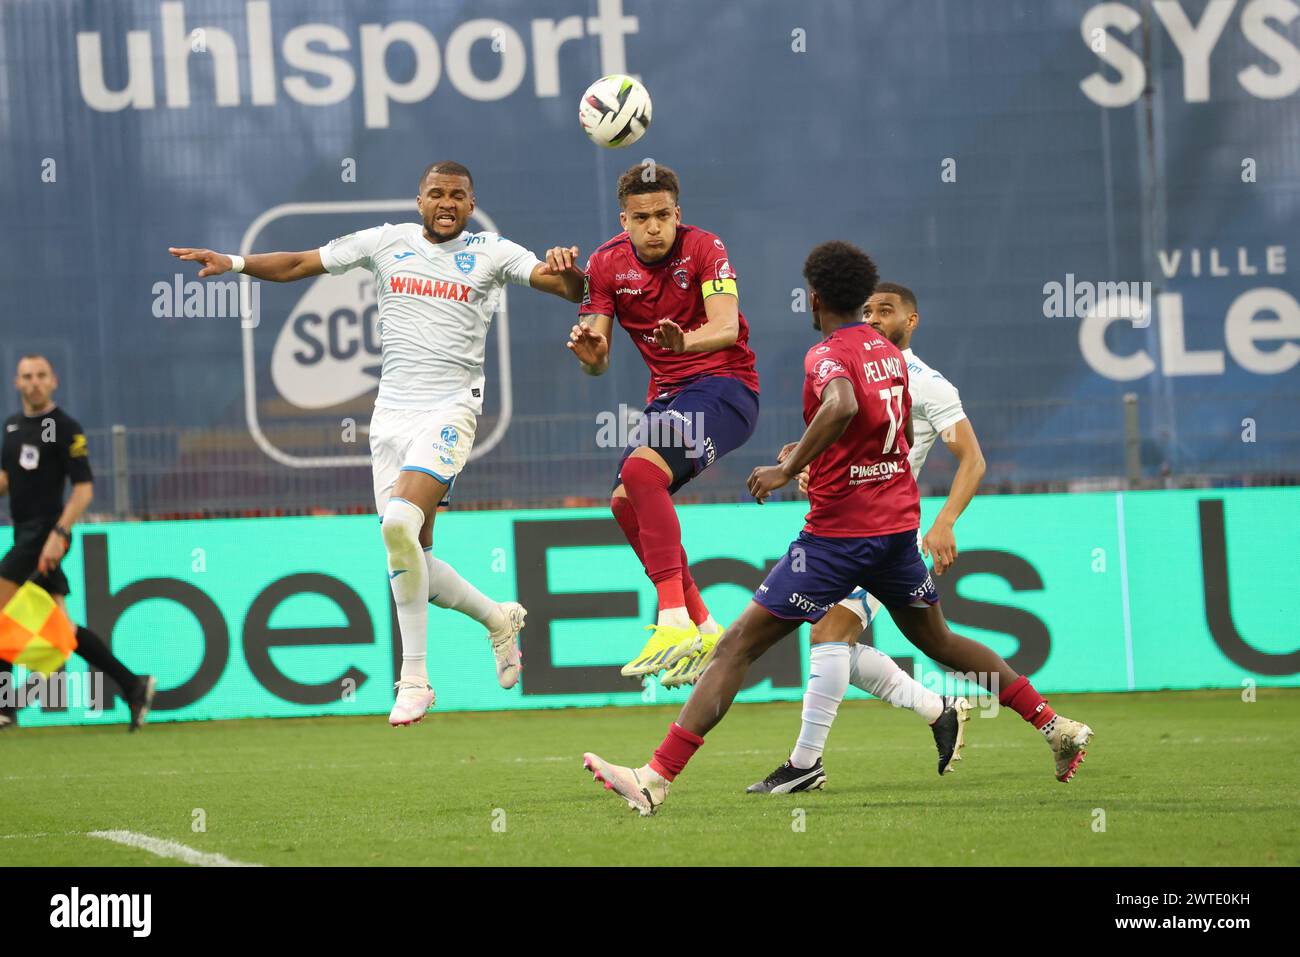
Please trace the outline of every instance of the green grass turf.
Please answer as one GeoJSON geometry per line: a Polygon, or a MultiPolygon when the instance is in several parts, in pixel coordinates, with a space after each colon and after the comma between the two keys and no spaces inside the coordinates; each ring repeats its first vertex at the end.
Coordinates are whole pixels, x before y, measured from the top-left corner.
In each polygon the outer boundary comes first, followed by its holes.
{"type": "Polygon", "coordinates": [[[591,749],[612,760],[640,765],[660,740],[675,712],[664,707],[510,713],[432,714],[418,727],[391,730],[381,717],[156,724],[133,736],[119,728],[22,730],[0,732],[0,863],[7,865],[171,865],[177,863],[84,835],[89,830],[127,829],[247,862],[269,865],[621,864],[1258,865],[1300,865],[1295,813],[1300,767],[1289,747],[1300,718],[1300,691],[1262,690],[1253,704],[1231,691],[1055,696],[1057,710],[1092,724],[1098,737],[1073,784],[1055,782],[1049,750],[1039,735],[1008,710],[989,720],[973,712],[964,759],[955,773],[938,778],[931,736],[919,718],[877,702],[846,702],[832,734],[825,760],[830,780],[826,791],[775,798],[742,792],[784,759],[800,722],[796,703],[737,706],[715,731],[655,817],[642,820],[580,767],[580,752],[591,749]],[[206,832],[192,830],[195,808],[206,814],[206,832]],[[1094,830],[1097,808],[1105,814],[1105,832],[1094,830]]]}

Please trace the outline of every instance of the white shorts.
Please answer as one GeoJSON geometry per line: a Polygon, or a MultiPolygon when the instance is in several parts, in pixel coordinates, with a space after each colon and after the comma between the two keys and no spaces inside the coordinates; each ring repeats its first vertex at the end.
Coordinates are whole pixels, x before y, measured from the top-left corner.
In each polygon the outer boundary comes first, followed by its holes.
{"type": "Polygon", "coordinates": [[[375,498],[378,513],[382,516],[401,471],[413,470],[423,472],[446,484],[450,487],[467,462],[473,446],[477,422],[477,414],[467,405],[450,405],[432,410],[414,410],[375,408],[371,421],[369,435],[375,498]]]}
{"type": "MultiPolygon", "coordinates": [[[[863,588],[859,587],[853,590],[848,596],[841,600],[838,604],[853,612],[860,620],[864,629],[870,625],[883,606],[881,602],[863,588]]],[[[923,537],[922,531],[918,527],[917,546],[919,552],[923,537]]]]}

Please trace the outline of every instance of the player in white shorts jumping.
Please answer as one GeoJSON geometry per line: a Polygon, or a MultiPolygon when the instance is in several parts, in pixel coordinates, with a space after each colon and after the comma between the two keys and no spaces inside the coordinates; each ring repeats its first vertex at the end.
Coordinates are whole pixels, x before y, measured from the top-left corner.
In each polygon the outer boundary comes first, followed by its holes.
{"type": "MultiPolygon", "coordinates": [[[[959,697],[948,700],[914,680],[891,659],[873,647],[855,642],[859,633],[869,625],[882,606],[876,598],[859,588],[829,611],[812,630],[810,680],[805,694],[801,732],[789,760],[763,780],[746,789],[751,793],[789,793],[820,788],[827,781],[820,756],[848,683],[899,707],[911,709],[931,724],[939,754],[938,770],[942,776],[960,756],[968,702],[959,697]]],[[[918,542],[924,553],[933,557],[935,574],[942,574],[958,555],[952,526],[976,493],[986,467],[976,435],[962,407],[957,388],[913,354],[909,344],[919,318],[914,293],[899,284],[880,282],[864,308],[864,319],[901,349],[908,365],[913,434],[908,464],[916,478],[937,438],[941,438],[959,462],[945,505],[927,534],[918,542]]]]}
{"type": "Polygon", "coordinates": [[[508,689],[517,683],[521,666],[517,640],[527,612],[519,603],[491,601],[432,552],[433,517],[471,454],[484,388],[483,363],[487,331],[504,284],[527,285],[577,303],[582,298],[583,276],[576,247],[552,247],[543,263],[531,251],[496,234],[464,231],[476,204],[471,172],[458,162],[432,163],[421,176],[416,204],[423,223],[384,224],[339,238],[318,249],[234,257],[205,249],[170,248],[176,258],[202,263],[199,279],[233,271],[280,283],[362,267],[374,273],[383,365],[370,431],[375,496],[402,639],[403,663],[390,725],[418,723],[436,700],[427,673],[427,613],[429,602],[470,616],[488,628],[499,684],[508,689]]]}

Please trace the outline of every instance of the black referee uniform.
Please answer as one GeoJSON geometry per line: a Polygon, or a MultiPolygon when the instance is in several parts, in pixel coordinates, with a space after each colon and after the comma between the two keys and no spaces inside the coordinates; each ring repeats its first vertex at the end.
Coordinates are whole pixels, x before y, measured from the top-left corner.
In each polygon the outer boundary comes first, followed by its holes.
{"type": "MultiPolygon", "coordinates": [[[[66,596],[71,589],[61,566],[44,575],[37,572],[38,561],[49,535],[57,529],[71,542],[70,533],[58,525],[64,506],[65,485],[93,481],[85,433],[79,423],[56,406],[33,416],[17,414],[5,420],[0,466],[8,478],[11,517],[14,525],[13,547],[0,560],[0,577],[18,585],[30,579],[52,594],[66,596]]],[[[76,627],[77,654],[116,682],[131,709],[131,730],[137,729],[152,700],[153,680],[132,674],[111,652],[102,639],[86,627],[76,627]]],[[[11,671],[11,664],[0,660],[0,671],[11,671]]],[[[13,711],[4,712],[13,721],[13,711]]]]}
{"type": "MultiPolygon", "coordinates": [[[[36,572],[39,557],[50,534],[56,527],[63,511],[65,485],[69,479],[73,484],[93,481],[85,435],[79,423],[56,407],[33,416],[16,414],[5,421],[0,467],[9,478],[10,513],[14,526],[14,545],[0,562],[0,577],[20,585],[36,572]]],[[[47,575],[36,575],[34,582],[52,594],[69,595],[69,585],[62,569],[58,568],[47,575]]]]}

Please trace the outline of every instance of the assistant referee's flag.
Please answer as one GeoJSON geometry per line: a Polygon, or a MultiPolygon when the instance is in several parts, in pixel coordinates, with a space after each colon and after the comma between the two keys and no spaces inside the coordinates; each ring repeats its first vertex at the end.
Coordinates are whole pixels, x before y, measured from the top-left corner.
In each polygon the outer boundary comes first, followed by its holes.
{"type": "Polygon", "coordinates": [[[76,647],[76,628],[49,593],[34,583],[29,581],[20,587],[0,613],[0,658],[47,676],[63,665],[76,647]]]}

